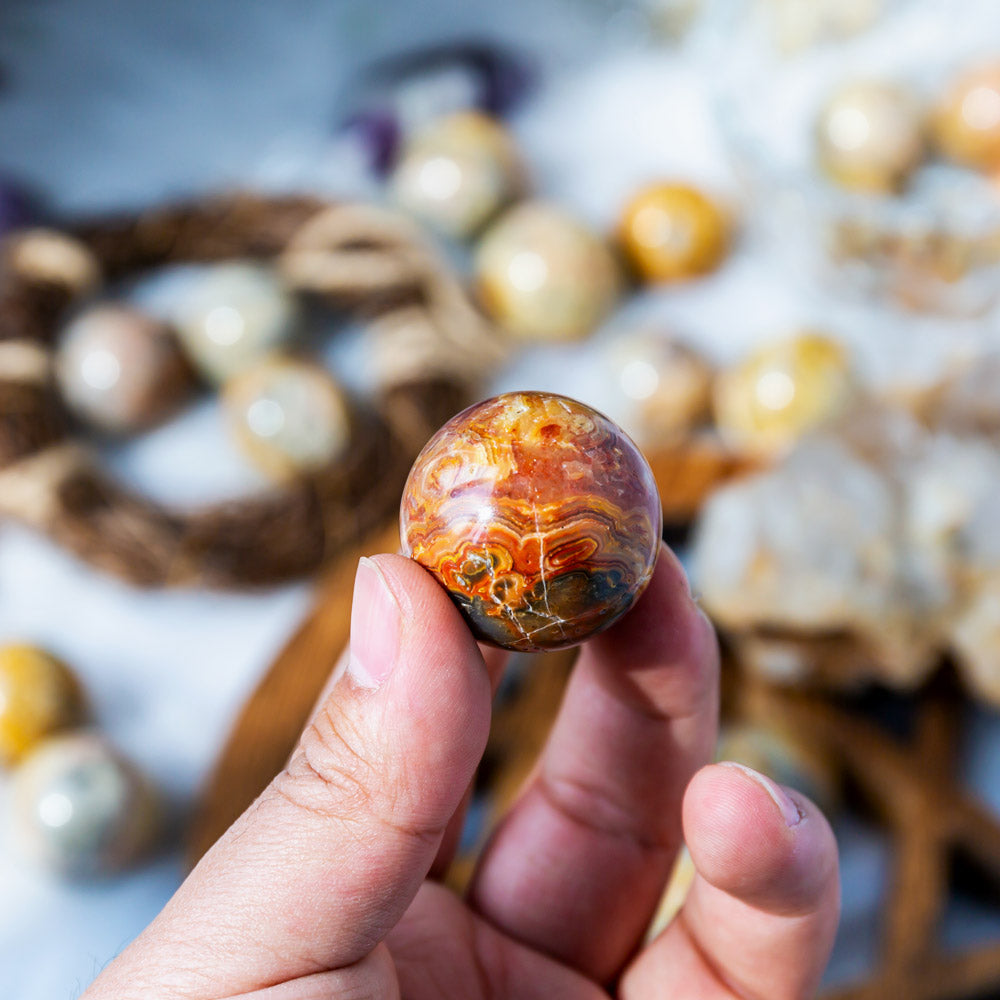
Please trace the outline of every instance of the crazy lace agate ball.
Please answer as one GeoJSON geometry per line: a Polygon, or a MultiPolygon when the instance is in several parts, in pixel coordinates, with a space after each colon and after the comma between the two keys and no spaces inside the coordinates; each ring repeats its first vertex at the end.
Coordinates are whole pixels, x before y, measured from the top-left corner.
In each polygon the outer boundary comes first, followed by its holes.
{"type": "Polygon", "coordinates": [[[156,799],[147,780],[100,736],[86,731],[46,739],[27,757],[16,772],[13,783],[13,818],[15,838],[22,852],[50,871],[67,876],[86,877],[114,872],[128,866],[149,848],[157,830],[159,815],[156,799]]]}
{"type": "Polygon", "coordinates": [[[654,478],[642,453],[619,427],[589,406],[565,397],[537,391],[504,394],[468,408],[440,428],[418,457],[408,479],[401,507],[402,550],[435,575],[463,612],[477,638],[508,649],[530,651],[562,648],[577,644],[611,625],[633,605],[651,579],[660,544],[662,510],[654,478]]]}

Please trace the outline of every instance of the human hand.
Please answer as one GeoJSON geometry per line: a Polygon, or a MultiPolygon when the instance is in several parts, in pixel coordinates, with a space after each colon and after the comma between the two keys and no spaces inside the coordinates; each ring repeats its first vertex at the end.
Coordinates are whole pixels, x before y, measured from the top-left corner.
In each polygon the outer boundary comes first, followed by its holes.
{"type": "Polygon", "coordinates": [[[665,547],[649,588],[625,618],[584,646],[543,756],[526,787],[482,854],[466,900],[435,882],[446,870],[458,839],[468,790],[487,741],[492,692],[504,662],[499,650],[482,651],[441,587],[418,564],[399,556],[381,555],[359,566],[352,617],[352,656],[343,661],[288,766],[197,866],[154,922],[96,980],[82,1000],[306,1000],[406,998],[410,1000],[572,1000],[673,998],[790,1000],[812,995],[826,963],[839,915],[837,852],[830,828],[814,804],[745,768],[707,765],[717,736],[718,658],[712,627],[691,599],[682,569],[665,547]],[[681,913],[650,945],[642,942],[682,839],[687,843],[698,873],[681,913]]]}

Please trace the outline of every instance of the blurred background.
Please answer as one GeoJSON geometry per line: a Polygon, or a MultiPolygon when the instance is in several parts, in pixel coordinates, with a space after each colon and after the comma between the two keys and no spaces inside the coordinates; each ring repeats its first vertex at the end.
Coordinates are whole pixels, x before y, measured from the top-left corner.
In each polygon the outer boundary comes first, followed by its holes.
{"type": "MultiPolygon", "coordinates": [[[[618,419],[649,456],[663,497],[667,536],[682,555],[727,651],[722,756],[743,760],[812,794],[831,816],[841,846],[845,913],[826,987],[838,997],[1000,997],[1000,288],[1000,7],[992,0],[575,0],[366,4],[357,0],[124,5],[104,0],[4,0],[0,12],[0,757],[0,964],[5,997],[73,997],[164,905],[191,863],[279,765],[346,634],[346,585],[359,552],[391,538],[403,477],[424,440],[452,411],[493,392],[534,387],[573,395],[618,419]]],[[[570,660],[519,660],[499,697],[497,730],[465,839],[471,853],[528,765],[554,709],[570,660]]],[[[659,920],[682,898],[688,867],[682,859],[659,920]]]]}

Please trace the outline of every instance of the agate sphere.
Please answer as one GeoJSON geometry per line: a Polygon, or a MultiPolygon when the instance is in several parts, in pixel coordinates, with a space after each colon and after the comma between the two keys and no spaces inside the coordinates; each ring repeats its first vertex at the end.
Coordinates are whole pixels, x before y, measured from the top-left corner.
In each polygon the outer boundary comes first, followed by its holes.
{"type": "Polygon", "coordinates": [[[80,685],[70,670],[60,661],[43,650],[30,645],[13,644],[0,646],[0,764],[12,764],[50,733],[76,723],[82,714],[83,700],[80,685]]]}
{"type": "Polygon", "coordinates": [[[144,777],[102,738],[90,732],[78,732],[45,740],[30,754],[16,771],[13,783],[13,816],[15,835],[23,852],[54,873],[72,876],[91,876],[113,872],[135,861],[150,845],[157,826],[158,812],[154,795],[144,777]]]}
{"type": "Polygon", "coordinates": [[[182,346],[193,364],[208,382],[218,385],[285,345],[293,336],[298,318],[297,301],[270,268],[250,262],[234,262],[211,266],[194,282],[177,307],[175,321],[182,346]]]}
{"type": "Polygon", "coordinates": [[[505,213],[485,234],[476,252],[475,275],[479,294],[486,311],[512,334],[525,341],[565,341],[579,339],[590,333],[611,310],[619,295],[621,280],[617,262],[604,241],[588,227],[556,206],[541,202],[523,202],[505,213]]]}
{"type": "Polygon", "coordinates": [[[479,639],[511,650],[532,651],[569,647],[610,626],[631,607],[650,581],[659,549],[663,513],[653,475],[642,453],[619,427],[589,406],[565,397],[542,392],[514,392],[473,405],[449,421],[430,439],[410,471],[401,506],[402,551],[424,566],[443,584],[479,639]]]}
{"type": "Polygon", "coordinates": [[[933,133],[937,146],[943,155],[958,163],[988,171],[1000,169],[1000,62],[980,67],[964,75],[955,82],[933,117],[933,133]]]}
{"type": "Polygon", "coordinates": [[[267,475],[279,481],[329,465],[341,455],[349,442],[351,423],[349,406],[344,392],[324,367],[311,362],[276,355],[252,366],[226,384],[223,396],[229,422],[237,442],[249,458],[267,475]]]}
{"type": "Polygon", "coordinates": [[[897,85],[869,79],[848,84],[834,94],[822,110],[817,125],[817,151],[820,166],[833,182],[850,190],[883,194],[897,190],[924,156],[924,129],[922,109],[912,94],[897,85]]]}
{"type": "Polygon", "coordinates": [[[499,122],[479,112],[466,111],[447,116],[418,131],[407,144],[390,180],[390,191],[397,204],[441,232],[457,238],[467,238],[478,230],[506,204],[515,198],[524,187],[524,170],[513,138],[499,122]]]}
{"type": "Polygon", "coordinates": [[[843,413],[856,395],[857,382],[846,349],[833,339],[819,333],[806,332],[762,347],[741,363],[721,373],[716,380],[713,393],[713,406],[717,427],[729,445],[737,450],[765,456],[776,456],[788,449],[804,434],[843,413]]]}
{"type": "Polygon", "coordinates": [[[639,277],[648,282],[665,283],[690,279],[710,272],[716,268],[726,252],[729,224],[725,214],[715,202],[696,188],[681,184],[657,184],[640,191],[625,208],[619,227],[619,235],[625,253],[639,277]]]}
{"type": "Polygon", "coordinates": [[[125,305],[101,304],[84,310],[64,329],[56,357],[56,372],[65,402],[76,415],[99,429],[114,433],[128,433],[150,426],[173,411],[192,386],[193,376],[170,330],[148,315],[125,305]]]}

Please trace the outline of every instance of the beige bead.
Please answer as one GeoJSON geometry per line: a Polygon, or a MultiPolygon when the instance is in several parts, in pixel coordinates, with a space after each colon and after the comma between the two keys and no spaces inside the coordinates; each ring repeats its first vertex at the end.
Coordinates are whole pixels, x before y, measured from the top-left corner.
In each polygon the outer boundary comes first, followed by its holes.
{"type": "Polygon", "coordinates": [[[390,179],[390,194],[397,204],[441,232],[460,239],[470,237],[504,206],[518,196],[525,187],[524,169],[513,138],[499,122],[479,112],[462,112],[442,118],[416,134],[408,143],[390,179]]]}
{"type": "Polygon", "coordinates": [[[8,245],[8,264],[16,272],[28,280],[64,286],[74,296],[81,296],[95,289],[101,282],[101,270],[96,257],[82,242],[59,231],[38,228],[21,232],[11,238],[8,245]]]}
{"type": "Polygon", "coordinates": [[[13,784],[13,824],[16,841],[22,852],[39,864],[57,874],[81,877],[111,873],[131,864],[149,848],[157,829],[158,812],[156,799],[148,782],[100,736],[87,732],[78,732],[45,740],[25,759],[15,774],[13,784]]]}
{"type": "Polygon", "coordinates": [[[351,429],[350,409],[345,394],[329,373],[319,365],[295,359],[272,357],[248,369],[229,382],[224,389],[224,401],[234,437],[247,456],[268,476],[280,481],[304,473],[316,471],[337,460],[349,444],[351,429]]]}
{"type": "Polygon", "coordinates": [[[616,394],[620,401],[621,421],[626,430],[642,444],[655,447],[675,443],[689,433],[709,416],[713,370],[706,360],[689,347],[668,336],[651,331],[642,331],[616,341],[609,353],[616,394]]]}
{"type": "Polygon", "coordinates": [[[964,75],[955,82],[935,112],[932,122],[933,133],[936,144],[942,154],[958,163],[989,172],[1000,170],[1000,63],[980,67],[964,75]]]}
{"type": "Polygon", "coordinates": [[[898,189],[921,160],[925,150],[922,111],[916,99],[904,89],[889,83],[874,80],[854,82],[837,91],[822,110],[817,125],[817,151],[820,166],[833,181],[848,189],[872,193],[889,193],[898,189]]]}
{"type": "Polygon", "coordinates": [[[64,330],[56,357],[56,372],[64,400],[76,415],[103,431],[125,433],[148,427],[172,412],[192,387],[193,375],[169,329],[146,314],[127,306],[103,304],[89,308],[76,317],[64,330]]]}
{"type": "Polygon", "coordinates": [[[590,333],[613,308],[622,286],[618,264],[604,241],[578,220],[556,206],[540,202],[525,202],[508,211],[487,231],[476,253],[475,267],[478,292],[487,311],[514,336],[530,341],[562,341],[579,339],[590,333]]]}
{"type": "Polygon", "coordinates": [[[79,682],[63,663],[41,649],[28,645],[0,645],[0,764],[13,764],[45,736],[80,720],[83,708],[83,700],[79,682]]]}
{"type": "Polygon", "coordinates": [[[210,383],[221,384],[286,344],[293,336],[298,317],[297,302],[270,268],[246,261],[213,266],[196,282],[178,308],[176,323],[183,348],[194,365],[210,383]]]}
{"type": "Polygon", "coordinates": [[[735,449],[766,456],[780,454],[792,446],[802,435],[843,412],[855,394],[856,382],[846,350],[838,343],[820,334],[804,333],[791,338],[766,346],[740,364],[718,375],[713,393],[713,407],[717,425],[725,440],[735,449]]]}

